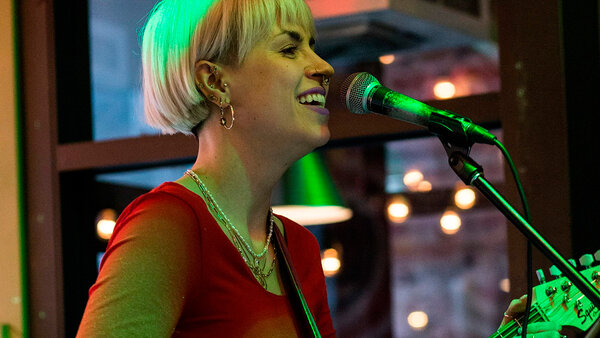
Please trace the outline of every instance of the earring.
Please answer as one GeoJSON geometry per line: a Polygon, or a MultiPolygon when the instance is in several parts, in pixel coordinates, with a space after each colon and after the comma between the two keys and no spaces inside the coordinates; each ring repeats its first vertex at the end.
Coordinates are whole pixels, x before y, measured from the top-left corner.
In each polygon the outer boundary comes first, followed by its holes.
{"type": "Polygon", "coordinates": [[[325,76],[323,76],[322,84],[325,86],[328,86],[330,82],[330,78],[325,76]]]}
{"type": "Polygon", "coordinates": [[[232,116],[230,125],[228,127],[226,120],[224,116],[224,109],[222,105],[222,100],[220,103],[220,110],[221,116],[220,123],[225,129],[229,130],[233,127],[235,119],[235,113],[232,105],[230,103],[229,105],[230,111],[231,109],[231,116],[232,116]]]}

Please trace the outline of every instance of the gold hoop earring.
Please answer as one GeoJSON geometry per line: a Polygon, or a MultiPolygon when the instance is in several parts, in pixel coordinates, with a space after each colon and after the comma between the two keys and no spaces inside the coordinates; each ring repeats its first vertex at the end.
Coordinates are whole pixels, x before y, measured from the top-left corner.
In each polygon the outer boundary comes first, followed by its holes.
{"type": "Polygon", "coordinates": [[[227,122],[224,116],[224,109],[222,105],[220,105],[220,110],[221,116],[220,123],[225,129],[229,130],[233,127],[235,119],[235,114],[233,106],[230,103],[229,107],[231,111],[231,122],[229,126],[227,126],[227,122]]]}

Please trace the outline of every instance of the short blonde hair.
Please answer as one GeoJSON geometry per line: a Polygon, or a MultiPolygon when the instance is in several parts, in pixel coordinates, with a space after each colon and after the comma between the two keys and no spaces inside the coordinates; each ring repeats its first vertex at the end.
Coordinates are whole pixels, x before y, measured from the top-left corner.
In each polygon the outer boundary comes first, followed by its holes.
{"type": "Polygon", "coordinates": [[[281,26],[298,25],[306,29],[311,35],[315,36],[315,28],[310,10],[303,0],[162,0],[154,7],[142,32],[142,54],[144,106],[147,123],[167,133],[181,132],[187,134],[192,134],[192,129],[206,119],[209,112],[205,97],[197,90],[195,82],[195,64],[199,59],[227,65],[239,66],[258,41],[267,37],[275,23],[281,26]]]}

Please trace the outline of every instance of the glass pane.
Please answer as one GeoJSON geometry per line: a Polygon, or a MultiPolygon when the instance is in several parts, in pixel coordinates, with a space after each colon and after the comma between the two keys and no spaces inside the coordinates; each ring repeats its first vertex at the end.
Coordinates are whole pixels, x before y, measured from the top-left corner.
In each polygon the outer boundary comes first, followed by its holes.
{"type": "Polygon", "coordinates": [[[145,169],[130,171],[102,174],[96,175],[96,180],[99,182],[116,185],[150,190],[167,181],[173,181],[179,178],[184,174],[186,170],[192,167],[193,163],[179,165],[145,169]]]}
{"type": "Polygon", "coordinates": [[[396,91],[419,100],[437,100],[491,93],[500,91],[500,84],[497,49],[494,45],[487,43],[476,43],[471,45],[425,51],[392,54],[381,57],[382,63],[382,84],[396,91]]]}
{"type": "MultiPolygon", "coordinates": [[[[389,4],[380,1],[371,11],[357,3],[308,1],[315,15],[318,34],[317,52],[334,66],[358,72],[365,65],[381,63],[380,81],[389,88],[420,100],[440,99],[480,94],[499,91],[498,58],[497,46],[493,39],[493,13],[489,5],[480,8],[471,2],[457,1],[431,2],[419,0],[389,4]],[[475,8],[479,14],[474,17],[472,12],[475,8]]],[[[93,140],[103,140],[159,133],[144,123],[140,82],[141,76],[139,31],[156,0],[121,1],[115,0],[89,0],[89,21],[93,127],[93,140]]]]}
{"type": "Polygon", "coordinates": [[[116,0],[89,0],[89,14],[90,56],[93,126],[93,140],[100,140],[138,136],[145,134],[156,134],[157,131],[147,126],[144,122],[141,89],[141,65],[140,46],[138,42],[138,34],[145,21],[146,14],[151,10],[156,1],[152,0],[122,1],[116,0]]]}
{"type": "MultiPolygon", "coordinates": [[[[448,165],[445,151],[437,138],[429,137],[388,143],[386,150],[387,177],[386,186],[388,205],[395,205],[388,209],[390,252],[391,257],[392,327],[394,337],[485,337],[495,331],[508,304],[508,278],[506,244],[506,219],[478,192],[474,192],[475,202],[459,207],[455,200],[456,191],[465,187],[448,165]],[[457,223],[441,221],[443,215],[451,215],[457,223]]],[[[501,153],[495,148],[484,145],[476,145],[471,153],[471,157],[483,166],[485,177],[497,187],[503,183],[503,163],[501,153]]]]}

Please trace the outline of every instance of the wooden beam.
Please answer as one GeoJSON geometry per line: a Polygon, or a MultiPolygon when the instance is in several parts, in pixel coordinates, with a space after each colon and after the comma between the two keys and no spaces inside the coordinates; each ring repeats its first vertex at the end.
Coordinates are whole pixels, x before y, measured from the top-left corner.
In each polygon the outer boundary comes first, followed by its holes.
{"type": "MultiPolygon", "coordinates": [[[[182,135],[157,135],[151,136],[94,142],[79,142],[59,145],[57,151],[57,167],[60,172],[113,168],[183,161],[193,161],[197,152],[197,143],[193,137],[182,135]]],[[[397,135],[423,129],[408,123],[373,114],[365,115],[356,115],[349,112],[337,102],[330,102],[330,108],[332,112],[329,124],[333,141],[390,135],[397,135]]],[[[495,122],[499,120],[500,111],[498,93],[488,94],[448,100],[426,102],[436,108],[449,110],[469,117],[478,122],[495,122]]]]}
{"type": "MultiPolygon", "coordinates": [[[[569,201],[570,192],[569,181],[564,73],[561,39],[560,1],[536,0],[532,1],[508,0],[498,3],[499,48],[500,53],[502,92],[502,110],[501,119],[505,142],[519,171],[531,212],[531,224],[557,249],[567,255],[571,252],[570,206],[569,201]]],[[[526,239],[513,225],[508,224],[508,235],[509,275],[511,282],[511,295],[516,298],[526,292],[526,239]]],[[[550,266],[547,259],[534,249],[533,269],[550,266]]],[[[507,183],[507,197],[520,209],[519,197],[513,184],[507,183]]],[[[507,181],[511,177],[507,170],[507,181]]]]}
{"type": "Polygon", "coordinates": [[[27,247],[30,332],[31,337],[64,337],[63,274],[59,187],[59,181],[55,158],[57,138],[56,78],[53,9],[53,1],[19,1],[22,84],[25,164],[27,216],[27,247]]]}
{"type": "Polygon", "coordinates": [[[187,160],[194,161],[197,151],[197,143],[194,137],[179,134],[175,135],[159,135],[94,142],[95,141],[71,143],[60,145],[57,152],[57,162],[58,170],[62,172],[81,170],[114,168],[118,167],[137,166],[148,164],[187,160]]]}

